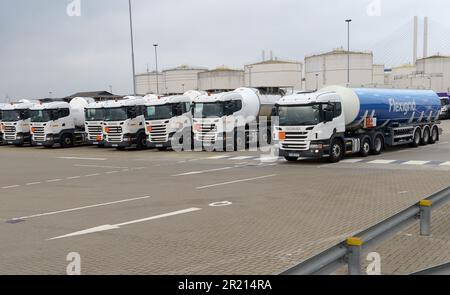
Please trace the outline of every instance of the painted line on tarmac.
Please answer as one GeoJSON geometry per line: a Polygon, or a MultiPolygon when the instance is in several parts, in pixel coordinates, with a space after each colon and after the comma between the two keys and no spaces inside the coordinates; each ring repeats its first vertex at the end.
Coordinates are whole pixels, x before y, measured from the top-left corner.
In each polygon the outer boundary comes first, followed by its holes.
{"type": "Polygon", "coordinates": [[[5,186],[1,188],[3,189],[10,189],[20,187],[20,185],[12,185],[10,186],[5,186]]]}
{"type": "Polygon", "coordinates": [[[375,160],[367,162],[370,164],[391,164],[395,162],[397,162],[397,160],[386,160],[378,159],[380,160],[375,160]]]}
{"type": "Polygon", "coordinates": [[[225,167],[221,168],[213,169],[198,171],[193,171],[179,174],[173,175],[172,176],[176,177],[181,176],[185,176],[201,174],[212,172],[214,172],[226,170],[232,169],[234,167],[225,167]]]}
{"type": "Polygon", "coordinates": [[[149,221],[159,219],[185,214],[197,211],[202,210],[201,208],[191,208],[168,213],[154,216],[136,220],[131,221],[113,225],[104,225],[72,233],[65,235],[52,238],[48,239],[47,241],[55,240],[60,239],[96,233],[117,229],[120,229],[121,227],[130,225],[149,221]]]}
{"type": "MultiPolygon", "coordinates": [[[[109,166],[93,165],[84,165],[76,164],[73,166],[77,167],[81,167],[94,168],[98,168],[115,169],[126,169],[130,167],[123,167],[109,166]]],[[[136,167],[135,169],[137,169],[136,167]]]]}
{"type": "Polygon", "coordinates": [[[450,161],[446,162],[443,163],[439,165],[441,166],[450,166],[450,161]]]}
{"type": "Polygon", "coordinates": [[[246,182],[257,180],[264,179],[277,176],[276,174],[271,174],[273,175],[269,175],[258,177],[250,178],[237,180],[220,183],[203,186],[198,187],[195,189],[200,190],[215,187],[233,184],[237,183],[246,182]]]}
{"type": "Polygon", "coordinates": [[[402,165],[424,165],[430,163],[430,161],[416,161],[413,160],[409,161],[402,163],[402,165]]]}
{"type": "Polygon", "coordinates": [[[141,197],[137,198],[127,199],[116,201],[98,204],[80,207],[68,209],[57,211],[52,212],[44,213],[16,218],[12,218],[11,220],[25,220],[40,217],[54,215],[71,212],[100,207],[111,205],[141,200],[150,198],[150,196],[144,196],[146,197],[141,197]]]}
{"type": "Polygon", "coordinates": [[[75,157],[57,157],[57,159],[74,160],[82,160],[99,161],[105,161],[109,159],[105,158],[91,158],[75,157]]]}

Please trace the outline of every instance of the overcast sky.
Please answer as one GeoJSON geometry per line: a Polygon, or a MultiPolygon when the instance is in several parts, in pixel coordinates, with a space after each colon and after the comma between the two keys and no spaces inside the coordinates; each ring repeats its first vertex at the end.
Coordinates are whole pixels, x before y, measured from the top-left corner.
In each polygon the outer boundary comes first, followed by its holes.
{"type": "MultiPolygon", "coordinates": [[[[132,0],[133,5],[137,72],[145,72],[147,63],[154,69],[153,43],[160,43],[159,54],[161,67],[166,68],[184,64],[203,66],[212,68],[222,65],[238,68],[249,62],[260,60],[262,50],[273,50],[277,57],[303,61],[305,55],[327,51],[346,44],[346,18],[352,18],[352,49],[371,50],[374,44],[383,44],[392,32],[410,22],[413,16],[427,16],[450,28],[450,4],[448,0],[236,0],[132,0]],[[381,16],[370,16],[367,12],[368,6],[377,7],[377,2],[381,2],[381,16]]],[[[132,92],[128,7],[128,0],[81,0],[81,16],[68,16],[65,9],[74,0],[0,0],[0,100],[4,100],[7,95],[12,98],[32,98],[47,97],[51,91],[54,97],[62,97],[78,91],[107,90],[111,84],[115,93],[127,94],[132,92]]],[[[409,59],[412,50],[407,46],[401,53],[409,59]]],[[[372,9],[370,14],[377,14],[377,9],[372,9]]],[[[397,47],[389,41],[388,46],[397,47]]]]}

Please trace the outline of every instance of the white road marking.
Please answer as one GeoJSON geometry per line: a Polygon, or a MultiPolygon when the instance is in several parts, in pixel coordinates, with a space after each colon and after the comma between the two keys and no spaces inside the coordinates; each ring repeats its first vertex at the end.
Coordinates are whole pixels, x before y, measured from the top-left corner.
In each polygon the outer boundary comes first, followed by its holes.
{"type": "Polygon", "coordinates": [[[8,189],[20,187],[20,185],[10,185],[12,186],[7,186],[1,188],[3,189],[8,189]]]}
{"type": "Polygon", "coordinates": [[[52,183],[62,181],[62,179],[53,179],[52,180],[48,180],[45,182],[49,183],[52,183]]]}
{"type": "MultiPolygon", "coordinates": [[[[130,167],[121,167],[109,166],[93,165],[83,165],[77,164],[73,166],[77,167],[81,167],[96,168],[100,168],[117,169],[125,169],[130,167]]],[[[136,167],[135,169],[137,169],[136,167]]]]}
{"type": "Polygon", "coordinates": [[[110,172],[105,172],[105,174],[114,174],[120,172],[118,171],[108,171],[110,172]]]}
{"type": "Polygon", "coordinates": [[[363,159],[344,159],[346,160],[342,160],[341,163],[357,163],[363,161],[363,159]]]}
{"type": "Polygon", "coordinates": [[[179,215],[193,212],[198,211],[203,209],[199,208],[190,208],[188,209],[182,210],[164,214],[150,217],[131,221],[113,225],[104,225],[84,230],[65,235],[49,239],[47,241],[53,240],[71,237],[89,234],[118,229],[124,226],[135,224],[158,219],[179,215]]]}
{"type": "Polygon", "coordinates": [[[80,176],[74,176],[70,177],[65,178],[69,180],[75,179],[78,179],[82,177],[80,176]]]}
{"type": "Polygon", "coordinates": [[[74,157],[57,157],[57,159],[75,160],[82,160],[99,161],[105,161],[109,159],[105,158],[90,158],[74,157]]]}
{"type": "Polygon", "coordinates": [[[207,158],[208,159],[223,159],[233,157],[230,155],[223,155],[221,156],[215,156],[207,158]]]}
{"type": "Polygon", "coordinates": [[[92,177],[101,175],[98,173],[93,174],[85,175],[85,177],[92,177]]]}
{"type": "Polygon", "coordinates": [[[446,162],[443,163],[439,165],[441,166],[450,166],[450,161],[446,162]]]}
{"type": "Polygon", "coordinates": [[[431,161],[410,161],[402,163],[402,165],[424,165],[430,162],[431,161]]]}
{"type": "Polygon", "coordinates": [[[244,160],[254,158],[254,156],[238,156],[240,157],[235,157],[228,160],[244,160]]]}
{"type": "Polygon", "coordinates": [[[129,202],[146,199],[150,198],[150,196],[146,196],[144,197],[143,197],[128,199],[111,202],[104,203],[75,208],[68,209],[57,211],[39,214],[29,216],[25,216],[11,219],[12,220],[22,220],[52,215],[77,211],[93,208],[100,207],[117,204],[129,202]]]}
{"type": "Polygon", "coordinates": [[[32,183],[27,183],[26,186],[30,186],[34,185],[41,184],[41,182],[30,182],[32,183]]]}
{"type": "Polygon", "coordinates": [[[271,174],[273,175],[268,175],[259,177],[244,179],[232,181],[215,184],[198,187],[195,189],[199,190],[220,186],[228,185],[238,183],[245,182],[262,179],[273,177],[277,176],[275,175],[277,174],[271,174]]]}
{"type": "Polygon", "coordinates": [[[374,160],[367,163],[374,164],[390,164],[395,162],[398,160],[374,160]]]}
{"type": "Polygon", "coordinates": [[[184,176],[200,174],[211,172],[221,171],[226,170],[232,169],[234,167],[225,167],[221,168],[214,169],[199,171],[195,171],[184,173],[173,175],[175,177],[180,176],[184,176]]]}
{"type": "Polygon", "coordinates": [[[274,162],[282,160],[284,158],[269,156],[262,156],[253,160],[264,162],[274,162]]]}

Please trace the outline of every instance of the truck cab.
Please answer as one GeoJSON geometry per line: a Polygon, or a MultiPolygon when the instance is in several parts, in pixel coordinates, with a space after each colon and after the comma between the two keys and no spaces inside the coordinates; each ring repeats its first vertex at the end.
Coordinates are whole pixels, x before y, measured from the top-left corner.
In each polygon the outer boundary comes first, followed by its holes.
{"type": "Polygon", "coordinates": [[[440,119],[450,119],[450,102],[449,97],[442,97],[440,98],[441,102],[441,106],[440,119]]]}
{"type": "Polygon", "coordinates": [[[20,146],[31,143],[30,126],[30,120],[31,116],[30,112],[30,108],[36,104],[28,101],[23,101],[18,103],[13,103],[5,105],[2,109],[2,120],[1,127],[3,135],[3,144],[13,145],[20,146]]]}
{"type": "Polygon", "coordinates": [[[4,106],[5,108],[6,104],[4,104],[0,103],[0,145],[3,144],[3,135],[2,120],[2,110],[4,106]]]}
{"type": "Polygon", "coordinates": [[[344,114],[342,110],[342,100],[340,96],[335,93],[302,93],[282,97],[275,106],[275,112],[279,119],[279,124],[275,126],[274,139],[279,142],[279,154],[289,160],[305,157],[312,158],[320,158],[329,156],[331,152],[330,143],[333,137],[339,136],[343,136],[345,129],[345,121],[344,114]]]}
{"type": "Polygon", "coordinates": [[[138,149],[144,148],[147,144],[146,139],[144,110],[145,112],[145,100],[141,97],[133,97],[129,96],[122,100],[112,101],[108,101],[104,103],[105,116],[103,124],[103,136],[106,147],[113,147],[119,149],[119,150],[134,146],[138,149]]]}
{"type": "MultiPolygon", "coordinates": [[[[147,146],[151,148],[157,148],[160,150],[165,150],[172,147],[172,141],[175,137],[176,134],[188,134],[189,141],[191,137],[191,105],[192,99],[186,95],[180,95],[164,97],[153,95],[149,95],[145,97],[145,119],[147,139],[147,146]]],[[[183,144],[184,136],[181,136],[176,144],[181,145],[183,144]]]]}
{"type": "Polygon", "coordinates": [[[105,107],[104,109],[105,102],[93,102],[88,105],[85,110],[85,120],[87,139],[87,143],[91,145],[96,145],[100,147],[104,146],[103,129],[103,125],[105,117],[105,107]]]}

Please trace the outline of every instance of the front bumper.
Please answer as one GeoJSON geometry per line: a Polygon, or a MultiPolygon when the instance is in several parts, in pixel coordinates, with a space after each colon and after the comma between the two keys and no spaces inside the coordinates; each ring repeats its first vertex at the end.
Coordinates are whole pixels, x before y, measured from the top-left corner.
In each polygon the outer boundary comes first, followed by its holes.
{"type": "Polygon", "coordinates": [[[10,137],[14,137],[16,139],[11,139],[3,138],[3,144],[8,145],[23,145],[30,142],[31,140],[31,135],[28,133],[19,133],[14,136],[10,136],[10,137]]]}
{"type": "Polygon", "coordinates": [[[279,156],[284,157],[290,157],[305,158],[318,159],[329,156],[329,151],[330,147],[328,143],[326,142],[311,142],[309,145],[310,148],[307,150],[300,150],[285,149],[279,148],[279,156]]]}

